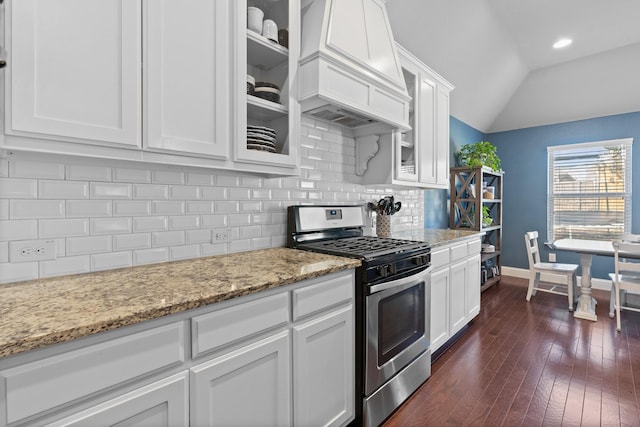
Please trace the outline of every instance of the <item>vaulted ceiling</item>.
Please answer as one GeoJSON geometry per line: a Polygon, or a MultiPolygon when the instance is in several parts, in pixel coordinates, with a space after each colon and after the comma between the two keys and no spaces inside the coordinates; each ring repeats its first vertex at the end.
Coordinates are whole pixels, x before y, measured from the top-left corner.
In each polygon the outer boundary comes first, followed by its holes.
{"type": "Polygon", "coordinates": [[[387,8],[395,40],[456,86],[451,98],[451,115],[483,132],[494,132],[610,115],[640,110],[640,1],[633,0],[387,0],[387,8]],[[573,38],[573,45],[556,51],[550,46],[561,37],[573,38]]]}

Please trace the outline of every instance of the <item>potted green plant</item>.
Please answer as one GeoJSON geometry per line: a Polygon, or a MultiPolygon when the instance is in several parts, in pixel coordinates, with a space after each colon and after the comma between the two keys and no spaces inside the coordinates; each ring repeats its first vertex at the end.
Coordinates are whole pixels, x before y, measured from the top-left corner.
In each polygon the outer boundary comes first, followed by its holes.
{"type": "Polygon", "coordinates": [[[460,166],[465,166],[470,168],[474,168],[480,166],[487,166],[496,171],[501,171],[501,161],[497,154],[497,147],[496,147],[488,141],[481,141],[476,143],[464,145],[456,154],[460,166]]]}
{"type": "Polygon", "coordinates": [[[482,210],[482,223],[483,227],[490,227],[493,221],[492,217],[490,215],[490,211],[488,207],[483,205],[482,210]]]}

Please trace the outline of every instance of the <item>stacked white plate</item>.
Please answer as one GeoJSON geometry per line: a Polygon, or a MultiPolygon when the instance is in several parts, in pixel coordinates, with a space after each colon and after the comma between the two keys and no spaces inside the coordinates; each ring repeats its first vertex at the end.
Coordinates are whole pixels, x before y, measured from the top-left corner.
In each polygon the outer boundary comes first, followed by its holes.
{"type": "Polygon", "coordinates": [[[247,147],[248,149],[264,151],[275,153],[276,151],[276,144],[277,134],[275,130],[267,127],[248,125],[247,128],[247,147]]]}

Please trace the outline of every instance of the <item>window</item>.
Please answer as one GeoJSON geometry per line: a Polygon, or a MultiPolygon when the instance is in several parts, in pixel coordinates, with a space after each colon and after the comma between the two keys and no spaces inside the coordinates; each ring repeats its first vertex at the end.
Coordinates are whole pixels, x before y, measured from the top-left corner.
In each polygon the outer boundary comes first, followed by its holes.
{"type": "Polygon", "coordinates": [[[568,238],[600,240],[611,240],[619,237],[626,232],[630,232],[631,222],[631,151],[633,139],[616,140],[548,147],[548,240],[552,241],[557,239],[568,238]]]}

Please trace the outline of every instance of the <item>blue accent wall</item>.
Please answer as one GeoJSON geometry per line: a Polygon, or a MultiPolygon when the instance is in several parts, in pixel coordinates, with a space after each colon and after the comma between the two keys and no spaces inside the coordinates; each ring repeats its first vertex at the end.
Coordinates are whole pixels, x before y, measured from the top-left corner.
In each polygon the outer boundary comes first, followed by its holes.
{"type": "MultiPolygon", "coordinates": [[[[425,203],[424,224],[425,228],[435,228],[444,229],[449,228],[449,194],[448,190],[428,190],[424,191],[425,203]]],[[[483,141],[484,134],[452,116],[450,116],[450,165],[455,166],[455,153],[463,146],[467,144],[483,141]]]]}
{"type": "MultiPolygon", "coordinates": [[[[640,112],[630,113],[544,126],[487,134],[484,138],[496,146],[505,173],[503,185],[503,266],[528,268],[528,264],[523,236],[528,231],[539,230],[539,244],[547,240],[547,147],[551,146],[613,139],[634,138],[632,161],[634,171],[640,171],[640,112]]],[[[632,175],[633,200],[632,205],[632,232],[640,235],[640,172],[632,175]]],[[[611,257],[600,257],[596,256],[592,268],[593,277],[608,279],[608,273],[613,272],[613,261],[611,257]]],[[[575,254],[557,252],[557,262],[579,263],[579,257],[575,254]]],[[[548,258],[548,250],[541,245],[541,254],[544,261],[548,258]]],[[[425,211],[429,208],[425,202],[425,211]]],[[[454,125],[452,119],[452,136],[454,125]]]]}

